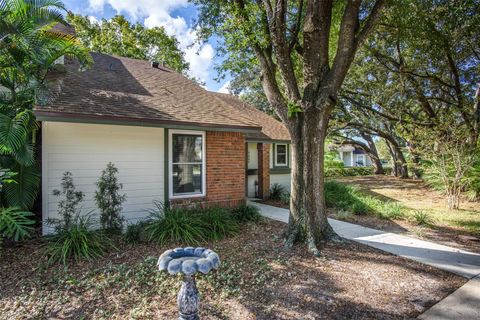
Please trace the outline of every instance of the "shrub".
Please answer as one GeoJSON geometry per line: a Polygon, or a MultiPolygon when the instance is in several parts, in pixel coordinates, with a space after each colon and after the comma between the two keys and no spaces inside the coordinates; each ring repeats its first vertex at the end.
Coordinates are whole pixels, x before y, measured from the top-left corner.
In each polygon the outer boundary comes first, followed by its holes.
{"type": "Polygon", "coordinates": [[[141,221],[134,224],[127,225],[127,227],[124,236],[126,242],[129,243],[135,243],[142,242],[146,239],[145,230],[148,224],[146,221],[141,221]]]}
{"type": "Polygon", "coordinates": [[[425,211],[421,210],[415,210],[414,214],[413,212],[413,217],[415,221],[418,225],[427,225],[431,223],[431,218],[425,211]]]}
{"type": "Polygon", "coordinates": [[[283,186],[277,183],[274,183],[270,188],[269,195],[270,199],[275,200],[281,200],[282,195],[284,194],[286,190],[285,189],[283,186]]]}
{"type": "Polygon", "coordinates": [[[66,171],[62,178],[62,191],[56,189],[52,191],[54,196],[62,196],[63,194],[64,199],[60,200],[58,204],[58,212],[61,217],[61,220],[50,220],[49,222],[57,225],[61,224],[61,228],[68,229],[72,221],[73,217],[78,216],[80,209],[79,205],[84,200],[84,195],[82,191],[77,191],[73,181],[72,173],[66,171]]]}
{"type": "Polygon", "coordinates": [[[32,225],[36,222],[32,219],[34,215],[30,212],[19,210],[21,209],[14,207],[9,208],[0,208],[0,242],[2,238],[12,239],[10,240],[18,241],[26,238],[33,229],[32,225]]]}
{"type": "Polygon", "coordinates": [[[347,210],[346,210],[341,209],[337,211],[335,215],[337,219],[342,220],[346,220],[352,216],[352,212],[347,210]]]}
{"type": "Polygon", "coordinates": [[[100,210],[100,221],[103,229],[113,232],[117,232],[122,231],[124,219],[121,214],[122,208],[122,204],[126,199],[126,194],[120,195],[119,191],[123,188],[122,184],[118,182],[117,173],[118,175],[118,170],[113,163],[109,162],[105,170],[102,171],[102,175],[96,183],[97,187],[95,194],[95,201],[97,206],[100,210]]]}
{"type": "Polygon", "coordinates": [[[364,215],[370,213],[372,210],[366,203],[361,200],[356,200],[351,206],[351,212],[358,215],[364,215]]]}
{"type": "Polygon", "coordinates": [[[403,217],[404,215],[403,211],[405,208],[399,203],[390,201],[388,202],[383,203],[382,207],[379,211],[378,215],[380,218],[387,219],[399,219],[403,217]]]}
{"type": "Polygon", "coordinates": [[[374,173],[374,168],[370,166],[368,167],[326,167],[325,170],[325,176],[328,177],[337,177],[350,176],[354,176],[373,175],[374,173]]]}
{"type": "Polygon", "coordinates": [[[76,215],[68,226],[64,225],[60,226],[56,229],[56,234],[52,236],[50,242],[47,244],[45,252],[48,258],[48,263],[60,262],[66,265],[69,259],[73,259],[77,261],[84,259],[90,260],[102,256],[109,248],[115,248],[112,241],[101,231],[93,230],[93,222],[89,213],[85,215],[76,215]]]}
{"type": "Polygon", "coordinates": [[[159,202],[154,202],[156,208],[150,210],[149,222],[145,229],[149,240],[162,244],[171,242],[192,245],[196,245],[206,238],[206,229],[200,215],[194,213],[191,209],[187,209],[178,207],[172,207],[159,202]]]}
{"type": "Polygon", "coordinates": [[[341,209],[350,210],[354,204],[359,202],[361,196],[359,192],[358,188],[334,181],[326,181],[324,186],[325,198],[327,207],[335,207],[341,209]]]}
{"type": "Polygon", "coordinates": [[[232,210],[232,213],[235,220],[240,223],[255,222],[259,222],[263,218],[260,212],[257,207],[250,205],[246,204],[242,204],[232,210]]]}
{"type": "Polygon", "coordinates": [[[224,237],[233,235],[237,233],[239,229],[239,226],[237,222],[231,212],[226,209],[218,207],[212,207],[210,208],[201,209],[199,212],[200,217],[204,225],[206,233],[206,237],[210,239],[217,240],[224,238],[224,237]]]}
{"type": "Polygon", "coordinates": [[[284,192],[281,197],[280,201],[286,205],[289,205],[290,204],[290,200],[291,194],[288,192],[284,192]]]}

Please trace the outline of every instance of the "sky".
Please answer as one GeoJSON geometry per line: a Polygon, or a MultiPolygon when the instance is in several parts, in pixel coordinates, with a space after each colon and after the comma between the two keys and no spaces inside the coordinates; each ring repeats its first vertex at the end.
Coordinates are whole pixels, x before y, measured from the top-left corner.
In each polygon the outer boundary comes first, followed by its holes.
{"type": "Polygon", "coordinates": [[[196,34],[193,24],[197,14],[196,8],[186,0],[63,0],[67,9],[77,14],[89,16],[91,20],[109,19],[116,14],[122,14],[130,21],[134,23],[139,22],[148,27],[163,26],[168,34],[176,37],[180,44],[180,48],[185,54],[185,59],[190,65],[189,75],[204,81],[208,90],[214,91],[227,92],[229,81],[229,77],[219,82],[215,81],[217,74],[214,68],[215,63],[219,63],[222,60],[216,55],[215,44],[215,38],[204,44],[195,44],[196,34]]]}

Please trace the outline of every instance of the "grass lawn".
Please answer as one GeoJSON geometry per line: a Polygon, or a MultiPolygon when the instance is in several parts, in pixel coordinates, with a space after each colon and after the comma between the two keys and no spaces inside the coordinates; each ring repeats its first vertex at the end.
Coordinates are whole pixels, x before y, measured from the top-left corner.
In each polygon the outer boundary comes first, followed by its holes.
{"type": "MultiPolygon", "coordinates": [[[[334,180],[358,187],[361,201],[368,203],[373,198],[387,209],[393,212],[393,216],[378,214],[378,208],[374,208],[374,214],[364,215],[353,215],[345,218],[345,220],[384,230],[403,233],[473,251],[480,252],[480,202],[461,201],[460,210],[449,211],[446,205],[446,201],[443,195],[436,191],[428,188],[422,181],[404,180],[388,176],[358,176],[337,178],[334,180]],[[400,212],[396,215],[396,211],[400,212]]],[[[336,209],[332,215],[340,219],[336,209]]]]}
{"type": "MultiPolygon", "coordinates": [[[[323,257],[319,259],[312,257],[302,245],[288,252],[284,251],[281,237],[285,224],[268,220],[259,224],[245,224],[236,236],[216,242],[204,244],[218,252],[222,260],[221,268],[211,275],[198,277],[198,285],[202,294],[201,315],[204,319],[406,319],[415,317],[463,284],[465,280],[461,277],[352,242],[331,243],[322,248],[323,257]]],[[[16,247],[4,248],[0,254],[0,319],[174,319],[176,315],[176,295],[180,282],[178,277],[172,277],[156,271],[156,257],[168,248],[152,244],[140,244],[128,245],[118,238],[117,245],[119,250],[95,261],[75,263],[67,270],[58,265],[47,267],[43,264],[41,243],[37,240],[23,243],[16,247]]]]}

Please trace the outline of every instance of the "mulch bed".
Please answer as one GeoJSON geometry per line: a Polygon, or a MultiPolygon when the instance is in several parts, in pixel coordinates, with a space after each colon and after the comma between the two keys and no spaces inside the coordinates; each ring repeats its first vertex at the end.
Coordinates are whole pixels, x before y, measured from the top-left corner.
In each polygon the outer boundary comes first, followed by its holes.
{"type": "MultiPolygon", "coordinates": [[[[322,258],[314,258],[304,246],[297,246],[288,252],[284,250],[281,237],[285,224],[269,220],[257,225],[245,225],[237,236],[214,243],[204,244],[218,252],[222,260],[222,268],[212,275],[198,277],[198,286],[202,294],[201,317],[207,319],[404,319],[414,318],[466,282],[464,278],[353,242],[329,243],[322,248],[322,258]]],[[[42,263],[41,243],[34,241],[0,251],[0,319],[176,319],[176,293],[180,284],[179,279],[157,272],[155,266],[156,258],[167,247],[150,244],[128,245],[117,239],[119,250],[95,261],[74,263],[67,271],[58,265],[47,267],[42,263]]]]}

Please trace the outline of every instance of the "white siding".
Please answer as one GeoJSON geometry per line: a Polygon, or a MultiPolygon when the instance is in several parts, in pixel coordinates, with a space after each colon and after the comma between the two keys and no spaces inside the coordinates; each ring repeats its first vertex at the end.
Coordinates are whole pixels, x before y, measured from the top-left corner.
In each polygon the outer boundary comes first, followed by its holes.
{"type": "Polygon", "coordinates": [[[248,150],[247,148],[248,156],[248,169],[258,169],[258,156],[257,143],[248,143],[248,150]]]}
{"type": "MultiPolygon", "coordinates": [[[[118,177],[123,186],[122,192],[127,195],[127,199],[123,206],[123,216],[131,223],[147,216],[147,210],[153,207],[152,202],[155,200],[164,201],[164,129],[143,127],[53,122],[42,122],[42,202],[43,220],[58,217],[57,208],[59,198],[52,195],[54,189],[61,189],[61,179],[64,172],[71,171],[77,190],[85,192],[85,200],[83,204],[83,212],[93,211],[98,212],[93,199],[96,188],[95,183],[108,162],[113,162],[119,171],[118,177]]],[[[43,233],[52,232],[44,222],[43,227],[43,233]]]]}
{"type": "MultiPolygon", "coordinates": [[[[343,155],[342,159],[344,164],[344,166],[348,167],[352,166],[352,152],[350,151],[343,151],[343,155]]],[[[353,164],[354,166],[354,163],[353,164]]]]}
{"type": "Polygon", "coordinates": [[[277,183],[281,185],[289,192],[290,192],[291,188],[291,174],[287,174],[289,173],[285,174],[271,174],[270,177],[270,185],[277,183]]]}
{"type": "Polygon", "coordinates": [[[255,181],[258,181],[258,175],[249,175],[247,180],[248,185],[247,186],[247,197],[255,198],[255,181]]]}

